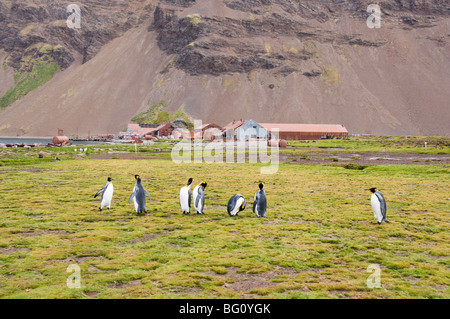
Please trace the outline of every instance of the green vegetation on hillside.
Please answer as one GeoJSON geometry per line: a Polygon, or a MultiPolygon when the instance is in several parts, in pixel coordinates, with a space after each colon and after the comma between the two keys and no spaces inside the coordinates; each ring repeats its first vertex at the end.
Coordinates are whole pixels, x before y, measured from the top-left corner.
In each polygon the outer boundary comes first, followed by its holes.
{"type": "MultiPolygon", "coordinates": [[[[20,67],[14,74],[15,86],[5,93],[3,97],[0,98],[0,108],[4,108],[10,105],[22,97],[49,81],[59,70],[59,66],[54,61],[52,57],[52,53],[60,49],[60,46],[53,46],[43,43],[38,43],[28,48],[21,60],[20,67]]],[[[2,67],[6,70],[7,66],[6,60],[2,67]]]]}
{"type": "Polygon", "coordinates": [[[48,64],[37,64],[33,67],[32,71],[27,74],[23,79],[19,80],[21,76],[18,72],[15,78],[18,82],[15,87],[7,91],[4,96],[0,100],[0,108],[6,107],[10,105],[23,96],[27,95],[29,93],[47,82],[59,71],[59,67],[56,63],[52,62],[48,64]]]}
{"type": "Polygon", "coordinates": [[[162,100],[159,102],[150,106],[147,111],[141,113],[137,115],[131,119],[132,123],[141,124],[161,124],[165,122],[172,122],[177,119],[180,119],[187,123],[189,129],[193,129],[193,124],[190,120],[188,115],[184,112],[181,107],[177,112],[173,113],[164,110],[167,106],[166,102],[162,100]]]}

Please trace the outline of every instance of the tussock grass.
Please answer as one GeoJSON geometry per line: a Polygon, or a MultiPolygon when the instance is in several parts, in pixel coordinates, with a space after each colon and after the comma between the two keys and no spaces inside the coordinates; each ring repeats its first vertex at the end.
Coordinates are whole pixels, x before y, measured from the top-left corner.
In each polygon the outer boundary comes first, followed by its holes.
{"type": "Polygon", "coordinates": [[[280,164],[279,173],[272,175],[260,175],[261,164],[176,164],[167,160],[88,160],[84,159],[0,167],[0,298],[449,298],[449,197],[446,191],[450,169],[448,165],[408,165],[370,166],[361,171],[336,166],[280,164]],[[181,215],[178,200],[179,188],[192,176],[195,184],[207,180],[205,216],[181,215]],[[134,185],[132,174],[140,174],[153,200],[147,204],[148,215],[137,217],[128,200],[134,185]],[[389,224],[375,225],[370,203],[370,193],[363,189],[377,186],[387,198],[389,224]],[[99,212],[99,200],[92,198],[96,191],[103,186],[108,175],[116,179],[112,210],[99,212]],[[260,180],[265,180],[268,200],[267,219],[259,219],[251,213],[251,205],[260,180]],[[235,218],[228,217],[225,207],[229,198],[238,192],[246,196],[248,208],[235,218]],[[81,289],[68,289],[66,267],[75,263],[81,267],[81,289]],[[366,281],[370,274],[365,271],[370,264],[380,264],[382,288],[372,289],[367,287],[366,281]]]}

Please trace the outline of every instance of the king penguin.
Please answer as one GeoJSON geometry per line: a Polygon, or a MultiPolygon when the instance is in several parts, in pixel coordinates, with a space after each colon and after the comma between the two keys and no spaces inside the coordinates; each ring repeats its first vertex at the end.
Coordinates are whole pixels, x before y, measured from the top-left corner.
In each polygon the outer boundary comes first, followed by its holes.
{"type": "Polygon", "coordinates": [[[193,193],[194,207],[197,212],[197,214],[204,214],[205,192],[204,194],[204,192],[207,186],[207,182],[202,182],[194,188],[193,193]]]}
{"type": "Polygon", "coordinates": [[[264,187],[264,183],[260,183],[259,185],[259,189],[260,189],[255,195],[253,206],[253,212],[256,213],[257,217],[266,217],[265,214],[267,206],[267,201],[265,192],[264,187]]]}
{"type": "Polygon", "coordinates": [[[189,179],[186,186],[182,187],[180,190],[180,204],[183,214],[188,214],[190,213],[191,201],[191,188],[193,180],[194,179],[190,178],[189,179]]]}
{"type": "Polygon", "coordinates": [[[129,203],[131,203],[132,198],[133,199],[135,208],[137,215],[138,215],[143,212],[143,213],[147,213],[145,206],[146,200],[145,196],[147,196],[151,200],[150,194],[144,189],[142,185],[141,178],[139,175],[135,175],[136,183],[134,187],[133,192],[130,197],[129,199],[129,203]]]}
{"type": "Polygon", "coordinates": [[[378,224],[380,224],[384,221],[389,223],[389,222],[386,217],[386,202],[384,197],[381,192],[376,189],[378,188],[372,188],[368,189],[372,192],[371,199],[371,203],[374,214],[375,219],[376,219],[378,224]]]}
{"type": "Polygon", "coordinates": [[[102,212],[103,208],[107,207],[107,209],[110,209],[112,199],[113,195],[113,187],[112,180],[114,180],[110,177],[108,177],[107,181],[104,187],[97,192],[94,196],[95,199],[98,195],[102,194],[101,198],[101,202],[99,210],[102,212]]]}
{"type": "Polygon", "coordinates": [[[227,209],[229,216],[238,216],[238,213],[244,210],[245,210],[247,204],[246,203],[244,196],[240,194],[239,194],[232,196],[228,202],[227,209]]]}

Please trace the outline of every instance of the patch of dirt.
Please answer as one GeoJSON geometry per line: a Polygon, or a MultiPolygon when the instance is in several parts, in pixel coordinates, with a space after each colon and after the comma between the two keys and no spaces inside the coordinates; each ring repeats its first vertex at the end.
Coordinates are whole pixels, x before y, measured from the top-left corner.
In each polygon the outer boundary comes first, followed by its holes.
{"type": "Polygon", "coordinates": [[[227,212],[227,208],[226,206],[218,205],[213,205],[209,206],[207,206],[206,205],[205,210],[207,209],[212,210],[224,210],[225,214],[227,212]]]}
{"type": "Polygon", "coordinates": [[[28,216],[26,217],[34,218],[38,218],[40,219],[44,217],[44,215],[36,214],[37,215],[33,214],[29,214],[25,216],[28,216]]]}
{"type": "Polygon", "coordinates": [[[19,235],[23,237],[35,237],[43,235],[51,234],[52,235],[64,235],[71,234],[64,230],[45,230],[43,231],[38,231],[24,232],[16,233],[19,235]]]}
{"type": "Polygon", "coordinates": [[[16,248],[14,247],[10,248],[6,248],[0,247],[0,253],[1,253],[5,255],[10,255],[18,251],[25,252],[29,252],[32,250],[28,248],[16,248]]]}
{"type": "Polygon", "coordinates": [[[444,285],[438,284],[435,285],[436,289],[445,291],[446,290],[448,289],[448,285],[442,284],[444,285]]]}
{"type": "Polygon", "coordinates": [[[202,292],[203,291],[201,288],[197,287],[190,287],[181,290],[171,289],[168,290],[169,292],[174,293],[178,295],[188,294],[191,295],[196,295],[202,292]]]}
{"type": "Polygon", "coordinates": [[[428,211],[411,211],[412,213],[421,215],[429,213],[428,211]]]}
{"type": "Polygon", "coordinates": [[[412,277],[413,276],[409,276],[405,278],[410,282],[415,284],[416,283],[420,280],[420,278],[412,277]]]}
{"type": "Polygon", "coordinates": [[[123,283],[113,282],[109,284],[108,285],[109,288],[120,289],[124,289],[139,286],[143,285],[142,281],[139,279],[137,280],[133,280],[127,283],[123,283]]]}
{"type": "Polygon", "coordinates": [[[224,286],[226,288],[232,290],[236,292],[241,292],[248,293],[252,290],[256,288],[262,288],[276,286],[278,285],[278,283],[270,281],[280,276],[286,275],[289,276],[294,276],[298,274],[294,269],[290,268],[277,267],[275,270],[259,273],[238,272],[239,268],[234,267],[230,267],[227,274],[223,275],[218,275],[214,272],[209,272],[206,274],[213,276],[218,276],[222,278],[232,279],[235,282],[229,283],[225,283],[224,286]]]}
{"type": "Polygon", "coordinates": [[[99,293],[100,292],[88,292],[84,294],[87,294],[85,295],[92,299],[96,299],[96,298],[99,293]]]}
{"type": "Polygon", "coordinates": [[[90,265],[88,269],[90,272],[101,272],[103,271],[95,266],[91,265],[90,265]]]}
{"type": "Polygon", "coordinates": [[[284,162],[288,162],[292,164],[318,164],[341,163],[355,163],[361,165],[376,165],[399,164],[418,164],[426,165],[441,164],[450,164],[450,156],[447,154],[429,154],[407,153],[381,153],[372,152],[364,153],[340,153],[336,154],[324,152],[318,152],[316,153],[308,153],[307,155],[287,154],[280,154],[280,161],[284,162]]]}
{"type": "Polygon", "coordinates": [[[135,238],[125,243],[121,243],[117,245],[119,246],[131,245],[133,244],[146,242],[159,237],[163,235],[165,233],[156,233],[152,234],[146,234],[143,236],[135,238]]]}
{"type": "Polygon", "coordinates": [[[36,173],[40,173],[44,171],[40,169],[24,169],[20,171],[27,172],[36,173]]]}
{"type": "Polygon", "coordinates": [[[135,160],[162,159],[166,159],[171,160],[171,157],[162,156],[158,156],[160,154],[167,153],[171,153],[169,152],[145,152],[146,155],[142,155],[143,153],[139,153],[137,154],[142,154],[140,155],[135,154],[137,153],[111,153],[93,154],[88,157],[91,159],[118,159],[135,160]],[[154,155],[154,154],[158,154],[158,155],[154,155]]]}
{"type": "Polygon", "coordinates": [[[105,258],[102,256],[91,256],[75,257],[71,256],[63,260],[51,260],[54,261],[58,261],[66,263],[84,264],[86,261],[93,260],[101,260],[105,258]]]}

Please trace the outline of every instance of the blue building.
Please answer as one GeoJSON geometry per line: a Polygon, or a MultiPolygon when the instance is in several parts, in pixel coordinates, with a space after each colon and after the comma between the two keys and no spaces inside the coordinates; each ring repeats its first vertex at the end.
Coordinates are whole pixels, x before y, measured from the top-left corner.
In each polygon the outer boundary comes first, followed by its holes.
{"type": "Polygon", "coordinates": [[[233,122],[224,127],[224,138],[233,139],[231,140],[244,141],[260,139],[267,140],[270,136],[267,130],[262,126],[258,123],[253,120],[248,120],[244,121],[233,122]]]}

